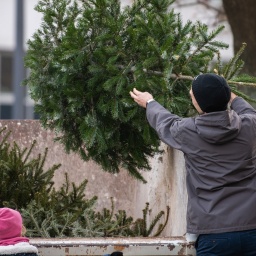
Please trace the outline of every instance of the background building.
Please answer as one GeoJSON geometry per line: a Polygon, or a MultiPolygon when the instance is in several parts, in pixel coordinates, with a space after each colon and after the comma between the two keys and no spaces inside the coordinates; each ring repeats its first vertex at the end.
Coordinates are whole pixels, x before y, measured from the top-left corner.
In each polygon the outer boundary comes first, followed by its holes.
{"type": "Polygon", "coordinates": [[[26,43],[36,29],[40,26],[41,18],[40,14],[35,11],[34,7],[38,1],[36,0],[7,0],[9,1],[0,0],[0,25],[1,23],[0,32],[0,119],[11,119],[15,118],[22,119],[31,119],[35,118],[33,108],[33,104],[28,95],[26,88],[19,85],[28,72],[24,69],[23,60],[26,49],[26,43]],[[14,110],[15,102],[18,109],[19,116],[14,117],[14,110]],[[14,91],[16,86],[18,90],[14,91]]]}

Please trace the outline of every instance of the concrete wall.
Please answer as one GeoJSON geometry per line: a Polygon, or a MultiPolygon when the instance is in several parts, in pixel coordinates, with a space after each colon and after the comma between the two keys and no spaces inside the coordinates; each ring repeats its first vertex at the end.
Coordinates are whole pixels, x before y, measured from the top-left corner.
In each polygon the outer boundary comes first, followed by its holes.
{"type": "Polygon", "coordinates": [[[64,173],[68,172],[70,180],[78,184],[84,179],[89,180],[85,191],[87,199],[95,195],[99,196],[97,206],[99,210],[105,207],[110,209],[110,197],[114,198],[116,210],[126,210],[129,216],[136,218],[142,217],[142,211],[145,207],[145,203],[149,202],[151,210],[150,218],[154,218],[159,211],[164,210],[166,213],[166,206],[170,206],[170,216],[168,224],[162,236],[182,236],[185,232],[185,220],[187,196],[185,186],[185,171],[183,157],[182,153],[171,149],[163,144],[164,155],[158,155],[151,159],[152,170],[148,172],[141,172],[147,181],[147,185],[132,178],[125,170],[120,170],[119,174],[115,175],[105,172],[96,164],[92,161],[84,162],[75,154],[66,154],[62,145],[53,141],[54,133],[48,130],[43,129],[38,120],[0,120],[0,129],[5,126],[12,132],[9,141],[15,141],[22,148],[31,146],[33,140],[38,141],[32,153],[32,157],[44,152],[45,148],[49,149],[48,155],[46,159],[45,170],[52,166],[59,163],[62,165],[56,172],[54,177],[55,185],[58,189],[64,182],[64,173]]]}

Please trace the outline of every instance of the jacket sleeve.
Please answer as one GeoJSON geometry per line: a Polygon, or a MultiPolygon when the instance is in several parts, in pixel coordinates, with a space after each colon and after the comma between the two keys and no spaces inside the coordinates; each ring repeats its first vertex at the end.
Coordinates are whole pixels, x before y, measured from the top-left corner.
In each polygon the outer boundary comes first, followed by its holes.
{"type": "Polygon", "coordinates": [[[252,114],[256,115],[256,110],[246,101],[242,98],[241,97],[237,97],[232,101],[231,105],[231,109],[233,109],[238,115],[243,114],[252,114]]]}
{"type": "Polygon", "coordinates": [[[147,105],[146,111],[147,119],[149,123],[156,131],[159,137],[163,142],[172,147],[177,149],[181,149],[181,124],[182,118],[178,116],[173,114],[166,109],[157,102],[155,101],[147,105]]]}

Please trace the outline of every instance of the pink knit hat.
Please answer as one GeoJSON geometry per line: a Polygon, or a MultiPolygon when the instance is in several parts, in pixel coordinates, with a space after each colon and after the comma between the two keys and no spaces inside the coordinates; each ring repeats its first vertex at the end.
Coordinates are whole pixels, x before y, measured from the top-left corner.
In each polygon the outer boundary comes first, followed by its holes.
{"type": "Polygon", "coordinates": [[[18,211],[8,208],[0,208],[0,240],[10,239],[11,238],[19,237],[21,236],[22,224],[22,219],[21,215],[18,211]]]}

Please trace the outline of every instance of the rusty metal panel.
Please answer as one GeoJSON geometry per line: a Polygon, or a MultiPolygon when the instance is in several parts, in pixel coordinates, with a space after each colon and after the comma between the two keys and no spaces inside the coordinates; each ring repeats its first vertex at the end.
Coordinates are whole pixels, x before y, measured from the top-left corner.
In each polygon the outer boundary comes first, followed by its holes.
{"type": "Polygon", "coordinates": [[[105,254],[110,254],[114,251],[122,251],[125,256],[150,256],[155,255],[161,256],[170,255],[174,256],[183,255],[192,256],[196,255],[195,252],[193,243],[189,243],[182,237],[175,238],[105,238],[78,238],[56,239],[31,239],[30,242],[38,248],[40,256],[102,256],[105,254]]]}

